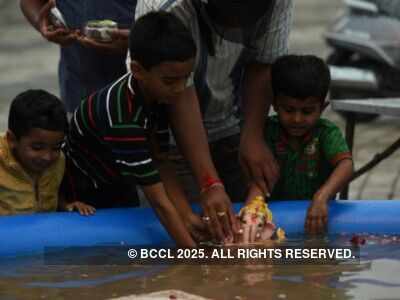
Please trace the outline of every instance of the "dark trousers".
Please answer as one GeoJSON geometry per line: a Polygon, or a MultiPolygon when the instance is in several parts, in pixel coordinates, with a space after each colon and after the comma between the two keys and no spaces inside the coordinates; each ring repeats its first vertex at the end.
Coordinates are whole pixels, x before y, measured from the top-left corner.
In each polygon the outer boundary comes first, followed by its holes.
{"type": "MultiPolygon", "coordinates": [[[[226,191],[232,202],[240,202],[245,200],[247,189],[247,185],[238,160],[238,152],[240,140],[240,135],[238,134],[210,143],[211,157],[219,175],[225,186],[226,191]]],[[[177,148],[173,147],[171,150],[171,158],[175,165],[179,177],[190,199],[196,199],[199,195],[199,189],[197,184],[195,181],[190,168],[187,162],[179,152],[177,148]]]]}

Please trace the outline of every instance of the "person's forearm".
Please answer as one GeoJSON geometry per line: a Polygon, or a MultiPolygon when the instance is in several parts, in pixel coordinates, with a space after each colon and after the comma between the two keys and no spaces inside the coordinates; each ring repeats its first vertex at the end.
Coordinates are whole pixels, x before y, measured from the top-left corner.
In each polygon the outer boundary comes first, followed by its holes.
{"type": "Polygon", "coordinates": [[[177,175],[176,171],[175,166],[169,159],[167,153],[160,152],[160,148],[159,141],[152,134],[150,141],[153,157],[157,164],[161,179],[168,197],[172,202],[180,215],[184,220],[192,211],[191,207],[189,206],[187,197],[177,175]]]}
{"type": "Polygon", "coordinates": [[[247,133],[253,133],[262,137],[265,120],[265,117],[269,110],[272,100],[271,76],[270,71],[270,65],[257,63],[255,63],[248,66],[245,73],[243,101],[244,111],[244,127],[243,131],[247,133]]]}
{"type": "Polygon", "coordinates": [[[49,1],[47,0],[20,0],[20,7],[23,13],[26,18],[35,29],[39,31],[39,25],[38,20],[40,11],[44,5],[49,1]]]}
{"type": "Polygon", "coordinates": [[[174,166],[171,162],[167,161],[162,161],[159,165],[159,170],[161,177],[163,183],[169,199],[171,200],[180,215],[183,219],[193,212],[188,202],[187,196],[186,196],[181,184],[177,176],[174,166]]]}
{"type": "Polygon", "coordinates": [[[189,161],[197,181],[200,187],[204,182],[205,178],[218,178],[217,172],[213,164],[211,157],[207,138],[203,124],[199,104],[194,88],[188,88],[171,107],[170,113],[172,126],[177,143],[185,158],[189,161]]]}
{"type": "Polygon", "coordinates": [[[177,211],[173,205],[170,201],[166,194],[162,183],[158,183],[150,186],[142,186],[143,191],[148,199],[159,218],[161,223],[162,223],[170,235],[175,241],[178,246],[185,247],[195,247],[196,245],[183,223],[181,218],[177,211]]]}
{"type": "Polygon", "coordinates": [[[340,161],[328,179],[316,193],[313,198],[313,200],[327,201],[343,189],[346,184],[348,183],[352,176],[353,172],[353,161],[349,159],[345,159],[340,161]]]}

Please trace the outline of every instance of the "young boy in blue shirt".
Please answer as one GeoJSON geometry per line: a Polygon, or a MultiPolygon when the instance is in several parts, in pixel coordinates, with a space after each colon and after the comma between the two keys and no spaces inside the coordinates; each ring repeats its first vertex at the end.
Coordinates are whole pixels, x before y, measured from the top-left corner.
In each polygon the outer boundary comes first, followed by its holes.
{"type": "MultiPolygon", "coordinates": [[[[280,165],[280,176],[269,197],[272,200],[311,200],[305,222],[305,230],[310,233],[320,233],[326,228],[328,217],[328,201],[333,198],[349,181],[353,172],[353,163],[351,153],[338,127],[328,120],[321,118],[321,114],[326,106],[325,100],[329,89],[330,79],[329,69],[323,60],[311,55],[298,56],[294,55],[288,55],[279,58],[273,63],[271,72],[273,94],[274,92],[273,106],[277,115],[267,118],[265,128],[265,138],[280,165]]],[[[244,224],[244,241],[255,241],[260,234],[259,229],[260,218],[253,218],[255,224],[244,224]]],[[[250,184],[249,192],[246,203],[250,203],[263,194],[256,184],[250,184]]],[[[242,211],[242,218],[249,219],[245,207],[242,211]]]]}

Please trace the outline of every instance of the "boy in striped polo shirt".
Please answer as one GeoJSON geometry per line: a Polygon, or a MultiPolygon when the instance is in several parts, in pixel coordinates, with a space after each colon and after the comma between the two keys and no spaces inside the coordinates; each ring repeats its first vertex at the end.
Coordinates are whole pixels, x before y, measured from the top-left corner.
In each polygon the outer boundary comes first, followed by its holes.
{"type": "Polygon", "coordinates": [[[168,104],[185,89],[187,80],[192,72],[196,48],[191,36],[180,20],[171,14],[163,12],[153,12],[144,16],[136,22],[131,31],[129,45],[132,55],[131,72],[125,75],[106,87],[90,95],[75,112],[71,121],[71,127],[66,140],[67,174],[64,181],[68,199],[81,199],[97,208],[104,207],[127,206],[136,197],[135,186],[140,185],[149,202],[154,208],[162,223],[178,245],[191,247],[196,245],[173,204],[164,184],[161,180],[162,158],[169,141],[168,118],[168,104]]]}
{"type": "MultiPolygon", "coordinates": [[[[321,114],[326,106],[325,100],[329,88],[330,80],[329,68],[321,59],[311,55],[300,56],[292,55],[280,57],[272,66],[272,87],[274,94],[273,106],[278,116],[268,117],[266,121],[265,140],[271,148],[280,165],[280,177],[270,196],[270,200],[311,200],[305,222],[305,230],[310,233],[322,233],[326,227],[328,216],[327,202],[334,197],[349,181],[353,172],[352,156],[339,128],[334,124],[326,119],[320,118],[321,114]]],[[[260,236],[259,221],[254,219],[254,224],[244,224],[244,240],[252,242],[260,236]]],[[[257,185],[251,185],[247,199],[248,204],[262,194],[257,185]]],[[[246,215],[245,219],[252,219],[246,215]]]]}

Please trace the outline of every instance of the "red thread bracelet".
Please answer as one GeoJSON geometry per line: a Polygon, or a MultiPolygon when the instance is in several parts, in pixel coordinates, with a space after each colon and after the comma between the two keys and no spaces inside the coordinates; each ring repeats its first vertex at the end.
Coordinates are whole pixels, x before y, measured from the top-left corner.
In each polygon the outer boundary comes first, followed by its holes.
{"type": "Polygon", "coordinates": [[[219,179],[213,178],[209,176],[205,178],[204,183],[202,186],[200,193],[203,193],[208,190],[215,187],[223,187],[224,189],[224,186],[221,180],[219,179]]]}

